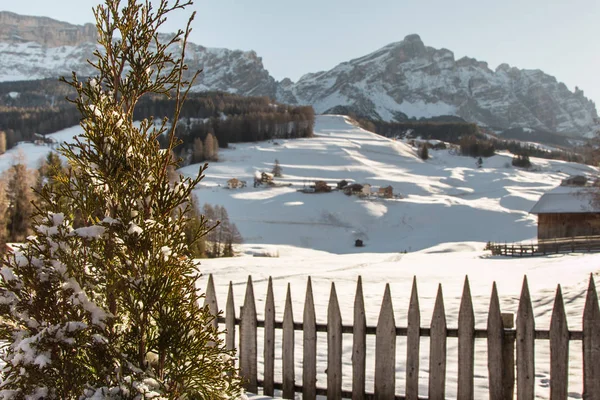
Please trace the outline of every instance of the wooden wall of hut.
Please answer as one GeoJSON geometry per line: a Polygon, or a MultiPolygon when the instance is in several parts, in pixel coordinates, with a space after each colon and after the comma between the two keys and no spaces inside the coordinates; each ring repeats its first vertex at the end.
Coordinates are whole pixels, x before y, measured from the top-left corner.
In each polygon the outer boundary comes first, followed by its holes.
{"type": "Polygon", "coordinates": [[[549,239],[582,236],[600,235],[600,213],[557,213],[553,214],[540,214],[538,217],[538,239],[549,239]]]}

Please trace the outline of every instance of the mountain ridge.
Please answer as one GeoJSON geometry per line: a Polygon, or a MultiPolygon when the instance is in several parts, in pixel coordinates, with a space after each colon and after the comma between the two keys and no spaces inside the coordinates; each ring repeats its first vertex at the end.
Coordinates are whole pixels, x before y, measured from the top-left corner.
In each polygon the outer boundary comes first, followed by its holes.
{"type": "MultiPolygon", "coordinates": [[[[186,51],[186,60],[191,70],[204,69],[194,91],[217,90],[252,96],[267,96],[284,103],[313,106],[318,114],[341,109],[359,116],[387,121],[426,118],[443,115],[453,115],[494,129],[531,128],[574,136],[583,136],[592,132],[598,115],[595,105],[577,88],[573,93],[562,83],[540,70],[519,69],[502,63],[493,71],[487,63],[470,57],[455,58],[453,52],[445,48],[437,49],[425,45],[418,34],[410,34],[400,41],[389,44],[364,56],[343,62],[329,70],[305,74],[296,83],[287,78],[276,82],[254,50],[247,51],[211,48],[191,43],[186,51]]],[[[0,81],[40,79],[68,75],[73,71],[86,76],[93,72],[87,61],[97,46],[94,42],[95,28],[94,24],[75,25],[45,17],[29,17],[0,10],[0,81]]]]}

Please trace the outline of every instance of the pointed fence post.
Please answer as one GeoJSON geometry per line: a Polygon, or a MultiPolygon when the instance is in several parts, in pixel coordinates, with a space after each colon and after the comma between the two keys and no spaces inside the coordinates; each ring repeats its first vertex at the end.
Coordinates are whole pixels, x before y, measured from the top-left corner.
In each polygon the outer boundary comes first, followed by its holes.
{"type": "Polygon", "coordinates": [[[416,277],[414,277],[412,287],[408,313],[407,330],[407,347],[406,370],[406,400],[418,400],[419,381],[420,325],[420,313],[416,277]]]}
{"type": "Polygon", "coordinates": [[[376,354],[374,384],[375,388],[375,400],[381,400],[395,399],[395,363],[396,345],[395,322],[389,284],[386,284],[385,291],[376,330],[376,354]]]}
{"type": "Polygon", "coordinates": [[[515,348],[516,334],[514,328],[514,313],[501,313],[504,331],[503,348],[503,384],[504,400],[511,400],[514,398],[515,386],[515,348]]]}
{"type": "Polygon", "coordinates": [[[226,313],[225,317],[226,321],[226,347],[229,351],[235,349],[235,311],[233,288],[232,282],[230,280],[226,308],[226,313]]]}
{"type": "Polygon", "coordinates": [[[328,321],[327,332],[327,400],[338,400],[342,398],[342,322],[340,310],[334,283],[332,283],[327,316],[328,321]]]}
{"type": "Polygon", "coordinates": [[[560,284],[558,285],[552,314],[549,334],[551,362],[550,363],[550,400],[567,400],[568,394],[568,370],[569,348],[569,333],[562,293],[560,284]]]}
{"type": "Polygon", "coordinates": [[[360,400],[364,399],[365,393],[366,353],[366,319],[361,275],[358,278],[354,304],[353,339],[352,366],[353,366],[352,397],[353,400],[360,400]]]}
{"type": "Polygon", "coordinates": [[[275,310],[272,279],[270,276],[268,282],[267,295],[265,305],[264,340],[264,372],[263,393],[268,396],[274,396],[274,372],[275,350],[275,310]]]}
{"type": "Polygon", "coordinates": [[[525,275],[517,315],[516,349],[517,351],[517,396],[518,400],[534,400],[535,380],[534,343],[535,326],[532,305],[526,276],[525,275]]]}
{"type": "Polygon", "coordinates": [[[211,322],[211,326],[216,330],[218,329],[218,319],[217,321],[218,313],[218,307],[216,293],[214,283],[213,276],[214,275],[210,274],[208,279],[206,291],[205,295],[204,306],[208,306],[210,313],[213,317],[211,322]]]}
{"type": "Polygon", "coordinates": [[[252,280],[251,275],[248,278],[244,303],[241,314],[240,331],[240,375],[244,382],[244,387],[248,392],[257,393],[257,318],[252,280]]]}
{"type": "Polygon", "coordinates": [[[458,324],[458,385],[457,398],[463,400],[472,400],[474,395],[474,368],[475,320],[469,282],[467,277],[465,277],[463,292],[460,306],[458,324]]]}
{"type": "Polygon", "coordinates": [[[438,288],[431,325],[430,350],[430,364],[429,387],[429,399],[434,400],[445,400],[446,357],[446,348],[447,328],[441,283],[438,288]]]}
{"type": "Polygon", "coordinates": [[[590,279],[583,316],[583,378],[584,384],[583,399],[600,399],[600,311],[598,301],[598,297],[594,281],[593,275],[590,275],[590,279]]]}
{"type": "Polygon", "coordinates": [[[294,367],[294,348],[295,340],[293,314],[290,283],[288,283],[284,312],[283,323],[282,358],[283,394],[283,399],[294,399],[295,374],[294,367]]]}
{"type": "Polygon", "coordinates": [[[503,380],[504,372],[503,350],[504,346],[504,331],[502,318],[496,284],[494,281],[493,286],[488,315],[487,327],[488,343],[488,365],[489,387],[490,400],[505,400],[504,391],[504,384],[503,380]]]}
{"type": "Polygon", "coordinates": [[[302,383],[303,391],[302,400],[316,400],[316,355],[317,347],[316,318],[311,278],[309,276],[307,284],[306,295],[304,307],[303,322],[303,381],[302,383]]]}

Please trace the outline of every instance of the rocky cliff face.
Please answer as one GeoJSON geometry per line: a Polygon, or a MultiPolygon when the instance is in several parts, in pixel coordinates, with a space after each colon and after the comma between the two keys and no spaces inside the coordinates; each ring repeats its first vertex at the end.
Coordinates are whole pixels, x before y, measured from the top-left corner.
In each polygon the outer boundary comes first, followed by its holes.
{"type": "Polygon", "coordinates": [[[86,43],[96,41],[96,27],[92,24],[86,24],[82,26],[74,25],[43,17],[24,16],[9,12],[0,11],[0,42],[4,43],[17,44],[29,42],[35,42],[45,47],[77,46],[86,43]]]}
{"type": "Polygon", "coordinates": [[[279,85],[278,98],[292,103],[313,104],[317,113],[341,107],[358,114],[387,120],[428,117],[443,115],[456,115],[470,121],[497,128],[516,127],[525,127],[576,135],[580,135],[591,132],[597,113],[594,103],[585,97],[580,90],[572,92],[563,84],[539,70],[522,70],[502,64],[493,72],[486,63],[469,58],[456,60],[453,53],[446,49],[436,49],[425,46],[418,35],[410,35],[400,42],[391,44],[366,56],[340,64],[329,71],[305,75],[296,83],[287,82],[279,85]]]}
{"type": "MultiPolygon", "coordinates": [[[[93,53],[96,48],[96,27],[91,24],[77,26],[41,17],[28,17],[6,12],[0,12],[0,81],[28,80],[68,76],[74,71],[83,76],[88,76],[94,72],[86,60],[93,59],[93,53]]],[[[255,96],[275,96],[277,84],[264,67],[261,58],[253,51],[244,52],[225,49],[212,49],[190,43],[186,51],[186,61],[191,72],[200,69],[204,70],[197,82],[196,90],[217,90],[255,96]]]]}
{"type": "MultiPolygon", "coordinates": [[[[194,89],[227,91],[243,95],[269,96],[285,103],[313,105],[318,113],[340,110],[354,112],[359,115],[388,120],[453,115],[494,128],[526,127],[572,135],[583,135],[592,131],[597,112],[594,104],[578,88],[573,93],[563,84],[539,70],[523,70],[503,64],[494,71],[486,63],[469,58],[456,59],[450,50],[426,47],[418,35],[409,35],[403,41],[391,44],[363,57],[340,64],[329,71],[307,74],[295,83],[287,79],[277,83],[264,67],[261,58],[253,51],[247,52],[208,48],[190,43],[186,55],[191,72],[199,68],[204,70],[194,89]]],[[[41,17],[28,17],[0,11],[0,81],[40,79],[68,75],[73,71],[85,76],[93,72],[86,61],[96,48],[94,25],[77,26],[41,17]]]]}

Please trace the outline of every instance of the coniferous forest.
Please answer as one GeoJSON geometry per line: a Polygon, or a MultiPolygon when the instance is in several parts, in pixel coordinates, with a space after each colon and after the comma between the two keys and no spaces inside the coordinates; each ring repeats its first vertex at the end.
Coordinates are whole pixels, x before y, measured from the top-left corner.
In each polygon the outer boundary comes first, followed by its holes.
{"type": "MultiPolygon", "coordinates": [[[[295,138],[312,136],[314,121],[314,111],[311,106],[290,106],[277,103],[267,97],[245,97],[232,94],[216,92],[190,93],[187,102],[182,108],[177,133],[184,143],[177,151],[192,150],[195,139],[199,138],[204,141],[208,133],[212,133],[216,138],[221,148],[226,148],[229,143],[258,141],[276,138],[295,138]]],[[[0,82],[0,131],[5,131],[8,150],[20,141],[32,141],[35,133],[43,135],[79,124],[80,115],[75,107],[66,99],[74,96],[73,90],[57,80],[47,79],[38,81],[0,82]]],[[[175,100],[156,96],[144,96],[136,105],[134,112],[134,120],[147,118],[161,119],[173,113],[175,100]]]]}

